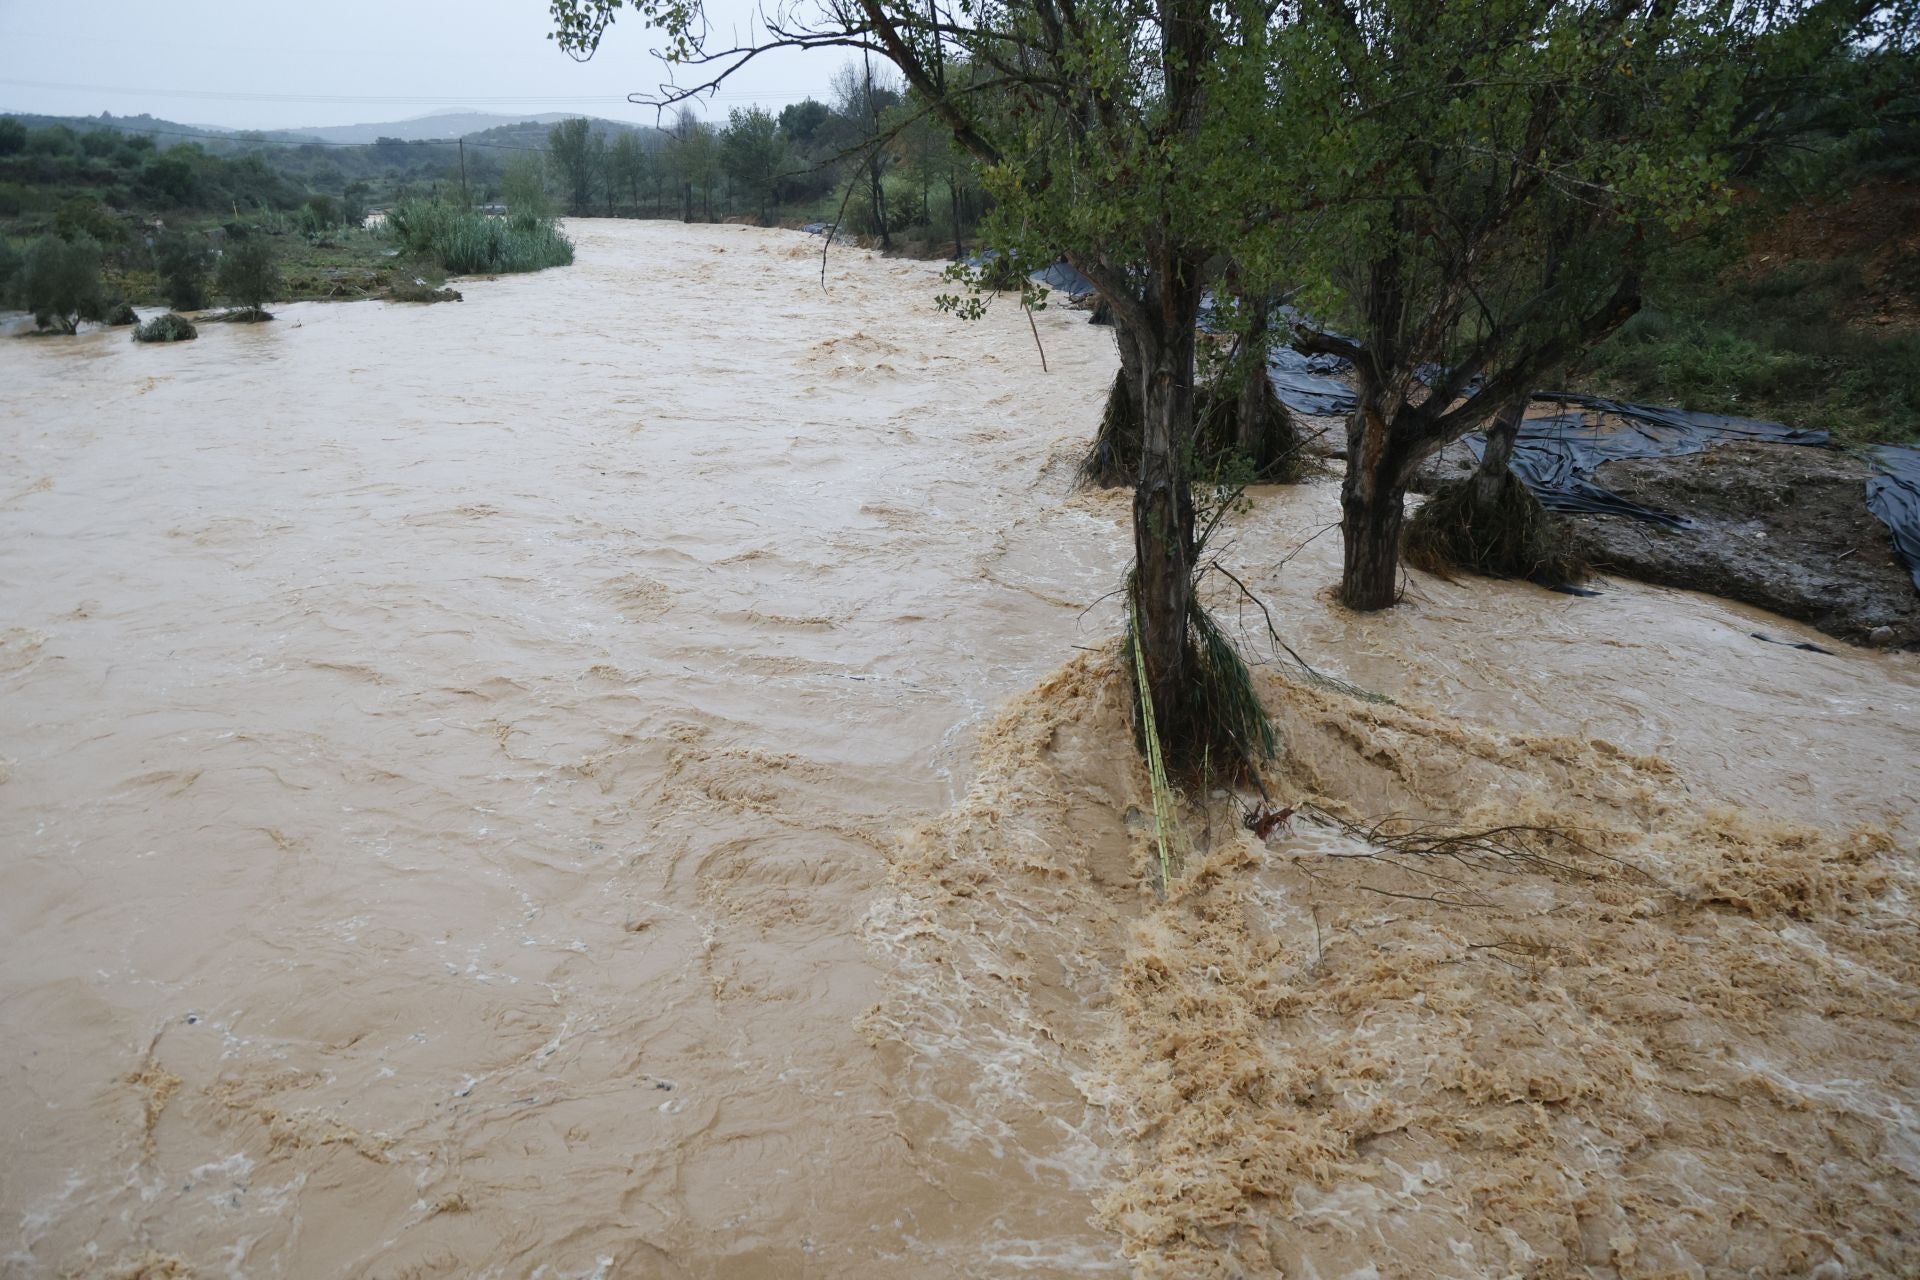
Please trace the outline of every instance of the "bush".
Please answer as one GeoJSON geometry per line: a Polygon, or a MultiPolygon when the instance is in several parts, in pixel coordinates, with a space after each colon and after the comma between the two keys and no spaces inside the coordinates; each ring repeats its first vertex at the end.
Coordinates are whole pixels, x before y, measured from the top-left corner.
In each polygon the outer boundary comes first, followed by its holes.
{"type": "Polygon", "coordinates": [[[169,312],[140,325],[134,330],[133,339],[141,343],[190,341],[198,336],[196,327],[182,316],[169,312]]]}
{"type": "Polygon", "coordinates": [[[229,244],[221,259],[218,274],[218,289],[227,300],[255,318],[268,318],[262,307],[282,286],[271,246],[262,236],[250,236],[236,244],[229,244]]]}
{"type": "Polygon", "coordinates": [[[109,327],[120,327],[139,324],[138,314],[129,302],[122,300],[109,306],[105,322],[109,327]]]}
{"type": "Polygon", "coordinates": [[[392,285],[385,297],[390,301],[428,304],[437,302],[462,301],[462,294],[450,288],[437,289],[420,281],[392,285]]]}
{"type": "Polygon", "coordinates": [[[442,202],[413,199],[399,202],[388,215],[388,229],[408,251],[433,258],[447,272],[459,274],[497,274],[532,271],[573,262],[573,244],[549,221],[525,215],[504,219],[456,208],[442,202]]]}
{"type": "Polygon", "coordinates": [[[95,196],[80,195],[67,199],[55,214],[54,224],[56,232],[64,238],[71,240],[84,235],[104,244],[117,243],[125,238],[124,229],[95,196]]]}
{"type": "Polygon", "coordinates": [[[21,256],[4,237],[0,237],[0,305],[4,304],[9,294],[9,285],[21,266],[21,256]]]}
{"type": "Polygon", "coordinates": [[[154,262],[162,293],[173,311],[201,310],[207,305],[206,286],[212,255],[204,236],[172,231],[161,234],[154,247],[154,262]]]}
{"type": "Polygon", "coordinates": [[[101,248],[92,238],[82,236],[70,241],[49,235],[34,241],[18,273],[17,291],[25,309],[34,315],[37,327],[73,334],[81,320],[99,320],[106,312],[100,279],[101,248]]]}
{"type": "Polygon", "coordinates": [[[10,116],[0,117],[0,156],[17,154],[25,148],[27,137],[27,130],[20,121],[10,116]]]}

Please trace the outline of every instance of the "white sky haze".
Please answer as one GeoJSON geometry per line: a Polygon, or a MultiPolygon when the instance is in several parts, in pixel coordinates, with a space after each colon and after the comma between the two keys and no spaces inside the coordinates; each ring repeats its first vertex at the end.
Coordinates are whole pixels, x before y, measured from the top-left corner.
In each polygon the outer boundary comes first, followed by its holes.
{"type": "MultiPolygon", "coordinates": [[[[649,53],[660,42],[630,12],[610,31],[594,61],[577,64],[546,38],[551,24],[545,0],[330,0],[324,4],[220,0],[107,0],[78,4],[0,0],[0,110],[69,115],[149,113],[177,121],[240,128],[284,128],[386,121],[463,108],[508,115],[572,112],[651,124],[653,109],[625,102],[629,92],[651,93],[667,76],[667,69],[649,53]]],[[[744,70],[702,112],[722,119],[729,107],[758,103],[774,110],[808,96],[825,98],[827,77],[844,57],[786,51],[744,70]]],[[[713,0],[708,9],[717,27],[753,34],[751,0],[713,0]]]]}

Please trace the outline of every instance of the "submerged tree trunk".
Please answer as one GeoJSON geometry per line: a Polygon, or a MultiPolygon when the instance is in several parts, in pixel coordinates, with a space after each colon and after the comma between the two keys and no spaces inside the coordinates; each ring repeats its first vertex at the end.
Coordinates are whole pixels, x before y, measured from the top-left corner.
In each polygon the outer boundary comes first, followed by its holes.
{"type": "Polygon", "coordinates": [[[1194,386],[1195,328],[1200,292],[1197,265],[1169,255],[1148,290],[1149,324],[1143,329],[1122,328],[1119,340],[1136,345],[1141,377],[1141,458],[1133,505],[1137,622],[1148,685],[1161,738],[1176,755],[1197,737],[1192,719],[1196,701],[1189,686],[1187,635],[1193,603],[1194,509],[1185,461],[1194,426],[1194,386]]]}
{"type": "Polygon", "coordinates": [[[870,186],[870,197],[875,218],[878,225],[882,251],[890,251],[892,247],[885,198],[884,185],[881,174],[877,150],[870,158],[868,166],[870,186]]]}
{"type": "Polygon", "coordinates": [[[1262,456],[1265,445],[1262,429],[1266,424],[1267,394],[1266,356],[1272,304],[1263,299],[1248,306],[1249,327],[1241,339],[1242,361],[1236,419],[1236,449],[1262,470],[1272,460],[1262,456]]]}
{"type": "Polygon", "coordinates": [[[1384,609],[1395,603],[1398,591],[1400,538],[1403,523],[1408,465],[1377,392],[1370,392],[1363,381],[1361,400],[1348,422],[1348,462],[1342,493],[1343,568],[1339,599],[1348,607],[1362,612],[1384,609]]]}
{"type": "Polygon", "coordinates": [[[964,257],[965,253],[962,238],[962,217],[959,187],[954,177],[953,170],[950,166],[947,180],[950,196],[950,210],[952,218],[954,246],[954,256],[956,261],[964,257]]]}
{"type": "Polygon", "coordinates": [[[1144,408],[1141,355],[1138,344],[1127,334],[1116,333],[1116,343],[1121,363],[1111,384],[1100,425],[1092,446],[1080,469],[1080,482],[1098,487],[1111,488],[1133,485],[1138,478],[1144,408]]]}
{"type": "Polygon", "coordinates": [[[1473,508],[1480,513],[1490,513],[1496,509],[1508,475],[1510,462],[1529,397],[1520,397],[1498,411],[1485,434],[1485,447],[1480,464],[1470,481],[1470,495],[1473,508]]]}

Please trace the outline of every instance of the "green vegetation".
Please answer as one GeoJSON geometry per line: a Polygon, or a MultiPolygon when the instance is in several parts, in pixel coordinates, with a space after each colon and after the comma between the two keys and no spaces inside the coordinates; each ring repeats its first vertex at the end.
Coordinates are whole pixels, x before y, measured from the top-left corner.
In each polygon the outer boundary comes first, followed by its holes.
{"type": "Polygon", "coordinates": [[[434,259],[447,272],[459,274],[492,274],[534,271],[573,262],[573,245],[552,223],[518,213],[505,218],[457,208],[439,201],[409,200],[396,205],[388,216],[389,229],[406,250],[434,259]]]}
{"type": "Polygon", "coordinates": [[[1859,302],[1867,293],[1862,254],[1833,259],[1790,262],[1755,276],[1696,257],[1655,280],[1649,290],[1651,304],[1589,358],[1582,381],[1588,388],[1620,396],[1825,429],[1848,441],[1920,441],[1920,322],[1876,324],[1859,316],[1859,302]]]}
{"type": "Polygon", "coordinates": [[[101,251],[96,241],[83,236],[67,241],[51,234],[33,241],[15,275],[14,293],[23,309],[33,314],[38,330],[74,334],[81,320],[101,320],[106,314],[107,302],[100,278],[101,251]]]}
{"type": "Polygon", "coordinates": [[[217,279],[218,288],[225,299],[240,310],[233,318],[268,320],[272,318],[263,307],[281,287],[281,277],[272,247],[264,237],[255,235],[230,244],[221,256],[217,279]]]}
{"type": "Polygon", "coordinates": [[[122,327],[139,324],[138,314],[131,304],[123,300],[114,303],[109,307],[103,323],[110,327],[122,327]]]}
{"type": "Polygon", "coordinates": [[[385,296],[387,301],[426,304],[463,301],[462,293],[450,288],[435,288],[422,282],[403,282],[393,286],[385,296]]]}
{"type": "Polygon", "coordinates": [[[159,279],[160,290],[169,308],[175,311],[198,311],[207,305],[206,288],[212,261],[211,247],[205,237],[177,231],[167,231],[160,235],[153,246],[154,269],[159,279]]]}
{"type": "Polygon", "coordinates": [[[140,325],[134,330],[133,337],[136,342],[145,343],[173,342],[191,340],[197,337],[197,329],[191,322],[179,315],[170,312],[157,317],[140,325]]]}

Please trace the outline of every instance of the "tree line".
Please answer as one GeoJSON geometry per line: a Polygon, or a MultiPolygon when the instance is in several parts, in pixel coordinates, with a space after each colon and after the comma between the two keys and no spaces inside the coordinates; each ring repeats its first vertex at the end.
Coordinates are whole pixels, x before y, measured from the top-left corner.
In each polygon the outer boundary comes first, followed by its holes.
{"type": "Polygon", "coordinates": [[[974,158],[958,147],[925,110],[925,104],[884,67],[849,64],[833,76],[829,103],[809,98],[773,112],[758,105],[731,110],[725,123],[710,123],[683,107],[663,129],[610,130],[578,117],[552,126],[544,156],[516,156],[507,160],[499,187],[509,205],[538,189],[551,192],[568,213],[678,218],[685,221],[749,218],[770,224],[802,215],[839,222],[852,234],[873,237],[888,249],[898,235],[964,246],[988,205],[974,158]]]}

